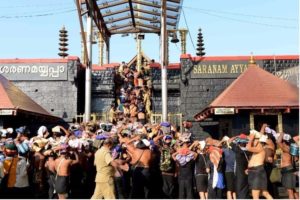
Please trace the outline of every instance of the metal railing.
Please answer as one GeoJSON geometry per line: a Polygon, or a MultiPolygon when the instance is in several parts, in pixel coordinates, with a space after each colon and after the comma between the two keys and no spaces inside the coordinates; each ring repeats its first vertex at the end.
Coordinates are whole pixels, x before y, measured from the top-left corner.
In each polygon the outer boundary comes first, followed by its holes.
{"type": "MultiPolygon", "coordinates": [[[[168,113],[168,123],[169,121],[172,125],[179,126],[180,128],[181,131],[182,129],[182,115],[183,117],[182,113],[168,113]]],[[[151,113],[150,118],[150,122],[153,123],[161,123],[162,121],[162,114],[160,113],[151,113]]]]}
{"type": "MultiPolygon", "coordinates": [[[[107,122],[109,118],[108,113],[109,112],[104,112],[102,113],[92,113],[91,116],[91,121],[95,122],[98,121],[102,121],[107,122]]],[[[76,116],[75,114],[75,119],[77,123],[82,123],[84,120],[85,114],[77,114],[76,116]]]]}
{"type": "MultiPolygon", "coordinates": [[[[180,128],[181,131],[182,129],[182,113],[169,113],[168,116],[168,123],[169,121],[172,125],[179,126],[180,128]]],[[[92,113],[91,116],[91,121],[95,122],[96,121],[101,121],[108,122],[109,118],[109,112],[104,112],[100,113],[92,113]]],[[[162,122],[162,114],[160,113],[151,113],[150,118],[150,122],[153,123],[158,123],[158,124],[162,122]]],[[[77,123],[82,123],[84,120],[85,114],[79,114],[75,116],[75,119],[77,123]]]]}

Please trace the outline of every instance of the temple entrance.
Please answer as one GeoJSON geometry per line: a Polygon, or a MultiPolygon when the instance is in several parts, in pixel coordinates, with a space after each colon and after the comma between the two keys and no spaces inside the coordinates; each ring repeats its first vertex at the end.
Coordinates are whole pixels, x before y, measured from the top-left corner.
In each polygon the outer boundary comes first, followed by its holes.
{"type": "Polygon", "coordinates": [[[254,126],[255,130],[260,131],[261,127],[263,123],[267,123],[270,127],[271,129],[276,130],[278,126],[278,118],[277,114],[272,114],[274,115],[254,115],[254,126]]]}

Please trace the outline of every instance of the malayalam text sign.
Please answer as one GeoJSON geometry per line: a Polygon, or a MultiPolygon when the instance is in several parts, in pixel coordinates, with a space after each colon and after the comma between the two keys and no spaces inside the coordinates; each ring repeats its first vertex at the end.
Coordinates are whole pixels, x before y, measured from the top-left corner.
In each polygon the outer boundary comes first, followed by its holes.
{"type": "Polygon", "coordinates": [[[0,63],[0,74],[10,80],[15,80],[19,81],[24,80],[67,80],[68,76],[67,63],[14,63],[10,63],[8,64],[4,63],[0,63]]]}

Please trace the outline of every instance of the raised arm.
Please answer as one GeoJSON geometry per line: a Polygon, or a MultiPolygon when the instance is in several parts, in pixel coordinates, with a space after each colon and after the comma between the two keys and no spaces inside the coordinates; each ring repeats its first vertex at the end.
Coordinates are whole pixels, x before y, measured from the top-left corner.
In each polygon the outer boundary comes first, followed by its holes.
{"type": "Polygon", "coordinates": [[[264,148],[260,145],[258,145],[254,147],[253,144],[253,143],[255,136],[254,134],[250,134],[248,144],[247,142],[246,148],[249,152],[256,153],[258,153],[262,151],[263,149],[264,148]]]}

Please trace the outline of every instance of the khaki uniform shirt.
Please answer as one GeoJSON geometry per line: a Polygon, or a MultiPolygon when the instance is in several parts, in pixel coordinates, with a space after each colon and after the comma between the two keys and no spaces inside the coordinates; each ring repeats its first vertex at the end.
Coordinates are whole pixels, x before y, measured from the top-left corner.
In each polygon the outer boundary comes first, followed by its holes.
{"type": "Polygon", "coordinates": [[[113,159],[112,157],[109,149],[105,147],[102,147],[96,152],[95,157],[94,164],[96,167],[97,172],[95,180],[95,182],[108,182],[112,180],[115,172],[113,167],[109,164],[111,163],[113,159]]]}

